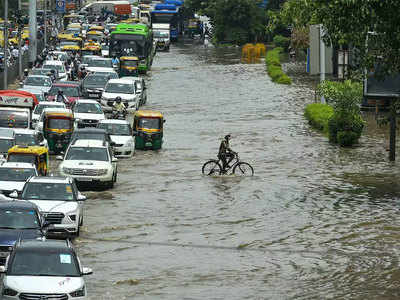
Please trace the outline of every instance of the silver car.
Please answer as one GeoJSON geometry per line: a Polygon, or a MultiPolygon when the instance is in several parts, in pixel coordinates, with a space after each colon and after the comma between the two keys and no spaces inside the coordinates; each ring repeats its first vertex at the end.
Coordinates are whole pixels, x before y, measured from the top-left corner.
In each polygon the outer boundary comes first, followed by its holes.
{"type": "Polygon", "coordinates": [[[40,90],[46,93],[51,89],[52,85],[52,81],[50,77],[45,75],[30,75],[24,80],[22,88],[27,89],[33,89],[40,90]]]}

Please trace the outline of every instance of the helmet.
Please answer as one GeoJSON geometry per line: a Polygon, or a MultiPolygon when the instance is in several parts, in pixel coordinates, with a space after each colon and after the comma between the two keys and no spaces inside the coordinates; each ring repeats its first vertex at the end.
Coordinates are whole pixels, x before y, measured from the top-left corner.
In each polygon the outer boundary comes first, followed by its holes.
{"type": "Polygon", "coordinates": [[[62,90],[58,90],[58,94],[61,95],[63,94],[63,91],[62,90]]]}
{"type": "Polygon", "coordinates": [[[223,138],[227,141],[229,141],[229,140],[231,137],[231,135],[229,134],[227,135],[223,138]]]}
{"type": "Polygon", "coordinates": [[[80,68],[81,70],[85,70],[85,66],[81,66],[80,68]]]}
{"type": "Polygon", "coordinates": [[[121,97],[120,98],[119,96],[115,98],[115,100],[117,103],[121,103],[122,100],[121,97]]]}
{"type": "Polygon", "coordinates": [[[55,70],[53,69],[52,68],[50,72],[52,73],[50,74],[55,74],[55,70]]]}

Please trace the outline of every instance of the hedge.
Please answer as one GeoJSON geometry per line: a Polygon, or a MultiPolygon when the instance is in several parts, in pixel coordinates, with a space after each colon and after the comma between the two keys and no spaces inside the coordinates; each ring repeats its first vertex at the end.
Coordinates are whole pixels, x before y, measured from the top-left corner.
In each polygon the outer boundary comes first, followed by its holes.
{"type": "Polygon", "coordinates": [[[273,41],[276,47],[281,47],[286,51],[288,48],[290,44],[290,38],[282,36],[283,35],[276,35],[275,37],[274,35],[273,41]]]}
{"type": "Polygon", "coordinates": [[[266,60],[267,71],[273,82],[275,82],[281,84],[286,84],[290,85],[292,83],[291,78],[286,75],[282,70],[281,64],[280,61],[280,54],[283,50],[281,47],[277,47],[272,50],[268,51],[267,50],[265,62],[266,60]]]}
{"type": "Polygon", "coordinates": [[[334,111],[333,107],[327,104],[315,103],[311,103],[313,104],[308,104],[305,109],[305,114],[304,114],[310,125],[317,129],[322,131],[326,134],[328,134],[329,130],[329,126],[328,125],[329,119],[333,116],[334,112],[334,111]]]}

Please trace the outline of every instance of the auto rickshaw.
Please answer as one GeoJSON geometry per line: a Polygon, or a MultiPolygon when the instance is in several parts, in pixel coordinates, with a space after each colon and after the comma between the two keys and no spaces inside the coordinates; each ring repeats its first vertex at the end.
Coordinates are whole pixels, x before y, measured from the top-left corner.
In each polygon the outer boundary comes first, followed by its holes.
{"type": "Polygon", "coordinates": [[[88,55],[97,55],[101,56],[101,47],[99,43],[95,42],[87,42],[86,44],[85,42],[81,50],[81,56],[88,55]]]}
{"type": "Polygon", "coordinates": [[[133,126],[134,130],[135,142],[135,148],[143,150],[150,149],[154,150],[161,149],[163,141],[163,125],[165,121],[161,112],[157,111],[144,110],[140,110],[135,113],[133,126]]]}
{"type": "Polygon", "coordinates": [[[66,150],[70,140],[72,134],[74,129],[74,119],[72,111],[68,109],[63,110],[51,111],[45,112],[43,123],[43,128],[44,136],[48,142],[49,150],[57,154],[66,150]]]}
{"type": "Polygon", "coordinates": [[[140,23],[140,19],[136,18],[128,18],[128,19],[121,21],[121,23],[130,24],[135,24],[140,23]]]}
{"type": "Polygon", "coordinates": [[[71,36],[67,38],[62,40],[60,43],[60,50],[63,51],[76,53],[80,51],[81,49],[82,43],[82,39],[78,37],[75,37],[71,36]]]}
{"type": "Polygon", "coordinates": [[[30,146],[16,145],[9,149],[7,159],[8,162],[20,162],[31,163],[35,165],[40,175],[46,176],[48,171],[49,165],[49,152],[47,147],[39,146],[30,146]]]}
{"type": "Polygon", "coordinates": [[[104,36],[103,32],[99,31],[89,30],[86,35],[86,39],[87,41],[91,40],[92,41],[96,41],[100,42],[104,37],[104,36]]]}
{"type": "Polygon", "coordinates": [[[89,31],[99,31],[103,33],[104,33],[105,28],[103,26],[93,25],[94,26],[90,26],[89,31]]]}
{"type": "Polygon", "coordinates": [[[121,57],[120,58],[119,75],[120,77],[127,76],[139,76],[138,73],[138,67],[139,61],[138,57],[133,57],[123,56],[121,57]]]}

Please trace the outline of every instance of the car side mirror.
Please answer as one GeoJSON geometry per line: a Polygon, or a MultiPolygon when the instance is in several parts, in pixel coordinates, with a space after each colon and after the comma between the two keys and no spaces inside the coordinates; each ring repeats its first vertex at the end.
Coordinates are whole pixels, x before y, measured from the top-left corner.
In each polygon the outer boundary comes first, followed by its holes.
{"type": "Polygon", "coordinates": [[[6,273],[6,267],[4,266],[0,266],[0,275],[2,273],[6,273]]]}
{"type": "Polygon", "coordinates": [[[132,131],[132,135],[135,136],[136,136],[138,132],[136,131],[132,131]]]}
{"type": "Polygon", "coordinates": [[[82,270],[82,275],[89,275],[93,274],[93,270],[92,269],[87,267],[83,267],[82,270]]]}
{"type": "Polygon", "coordinates": [[[164,123],[167,121],[164,119],[163,122],[164,123]]]}
{"type": "Polygon", "coordinates": [[[112,158],[112,162],[118,162],[118,158],[114,157],[112,158]]]}
{"type": "Polygon", "coordinates": [[[9,194],[10,199],[11,198],[15,198],[14,199],[18,198],[18,194],[17,190],[14,190],[13,192],[9,194]]]}
{"type": "Polygon", "coordinates": [[[62,161],[63,160],[63,156],[59,155],[57,157],[56,155],[56,160],[62,161]]]}
{"type": "Polygon", "coordinates": [[[88,198],[86,196],[80,193],[79,192],[77,199],[79,201],[84,201],[88,198]]]}

